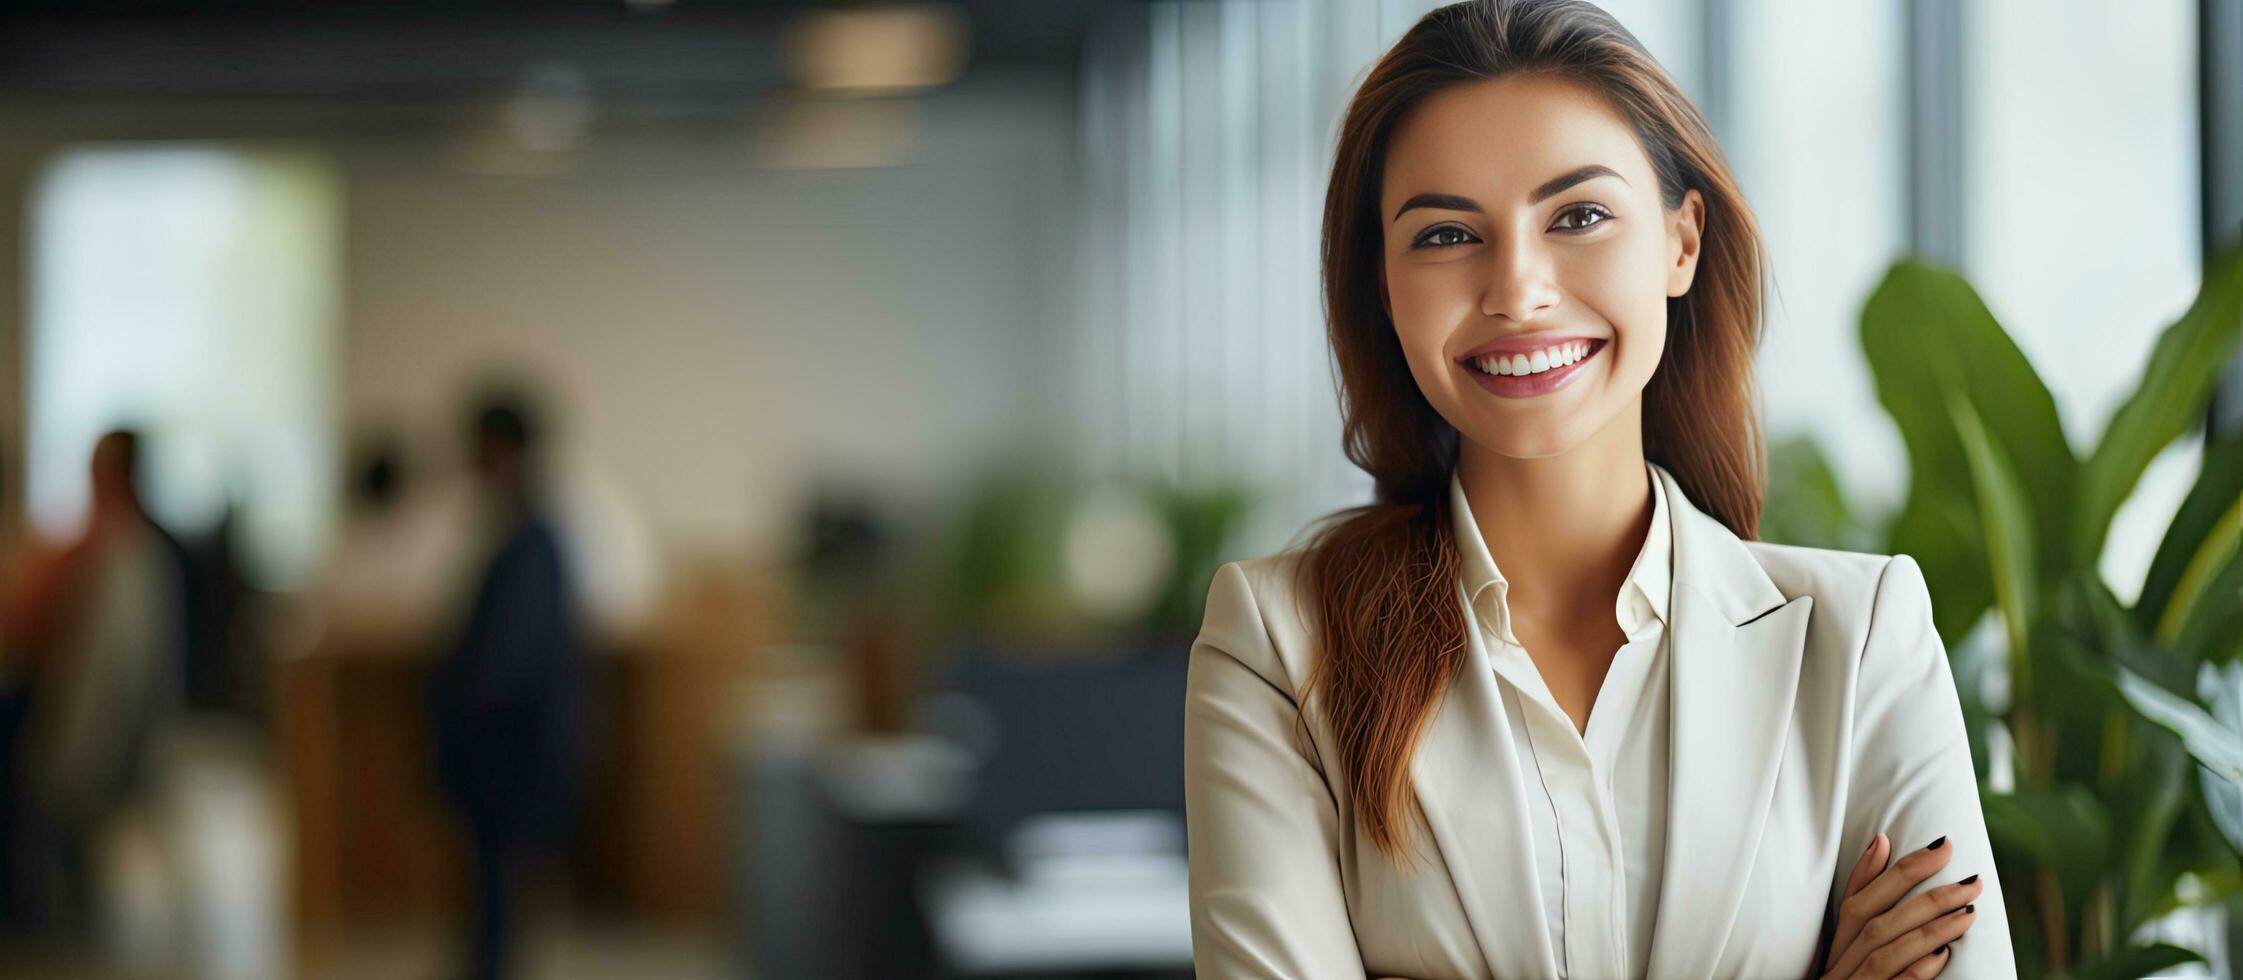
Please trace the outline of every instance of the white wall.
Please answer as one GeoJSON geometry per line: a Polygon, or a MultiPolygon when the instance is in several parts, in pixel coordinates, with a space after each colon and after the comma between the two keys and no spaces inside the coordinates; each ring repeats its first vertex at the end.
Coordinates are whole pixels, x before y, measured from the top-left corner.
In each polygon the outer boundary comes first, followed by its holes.
{"type": "Polygon", "coordinates": [[[876,109],[909,136],[909,159],[896,166],[816,170],[765,169],[749,127],[631,139],[628,154],[587,152],[568,170],[539,178],[477,174],[443,143],[383,145],[354,152],[349,183],[344,428],[395,423],[433,441],[458,440],[464,394],[490,366],[524,365],[563,396],[561,426],[574,459],[613,485],[648,521],[657,543],[669,552],[775,548],[786,545],[799,495],[829,470],[873,479],[901,494],[930,487],[990,446],[1020,438],[1053,388],[1038,372],[1050,327],[1048,273],[1067,240],[1065,195],[1072,166],[1072,81],[1034,77],[972,82],[917,104],[863,103],[842,112],[876,109]]]}

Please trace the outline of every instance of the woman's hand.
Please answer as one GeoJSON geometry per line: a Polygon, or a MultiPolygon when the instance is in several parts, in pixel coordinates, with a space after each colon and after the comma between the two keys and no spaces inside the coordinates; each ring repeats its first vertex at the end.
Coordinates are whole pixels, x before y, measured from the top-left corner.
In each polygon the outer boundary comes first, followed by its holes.
{"type": "Polygon", "coordinates": [[[1885,866],[1891,843],[1880,833],[1860,858],[1847,883],[1824,980],[1853,980],[1857,978],[1929,978],[1938,976],[1950,957],[1948,944],[1962,936],[1976,918],[1972,902],[1985,887],[1976,872],[1956,883],[1940,886],[1905,901],[1900,900],[1912,887],[1946,867],[1952,852],[1944,837],[1885,866]]]}

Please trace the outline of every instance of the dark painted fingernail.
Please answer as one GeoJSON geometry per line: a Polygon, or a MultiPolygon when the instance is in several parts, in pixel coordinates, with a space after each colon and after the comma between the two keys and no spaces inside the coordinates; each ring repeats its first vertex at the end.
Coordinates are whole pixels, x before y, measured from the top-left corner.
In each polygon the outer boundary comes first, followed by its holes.
{"type": "Polygon", "coordinates": [[[1948,837],[1944,835],[1925,847],[1926,850],[1935,850],[1943,846],[1948,837]]]}
{"type": "Polygon", "coordinates": [[[1974,913],[1975,909],[1974,903],[1972,904],[1967,904],[1963,907],[1963,911],[1967,913],[1974,913]]]}
{"type": "Polygon", "coordinates": [[[1949,945],[1943,944],[1936,953],[1943,956],[1948,954],[1949,950],[1949,945]]]}
{"type": "Polygon", "coordinates": [[[1960,881],[1959,884],[1969,884],[1975,882],[1979,879],[1979,875],[1975,873],[1974,874],[1960,881]]]}

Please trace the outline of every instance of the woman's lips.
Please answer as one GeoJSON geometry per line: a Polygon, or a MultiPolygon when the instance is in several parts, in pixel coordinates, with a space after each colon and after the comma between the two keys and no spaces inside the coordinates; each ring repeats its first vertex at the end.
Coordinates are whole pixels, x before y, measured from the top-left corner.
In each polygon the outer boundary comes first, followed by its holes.
{"type": "Polygon", "coordinates": [[[1483,388],[1496,395],[1509,398],[1527,398],[1549,393],[1565,386],[1587,366],[1591,365],[1609,345],[1608,340],[1594,340],[1586,356],[1569,365],[1523,376],[1488,374],[1471,361],[1460,362],[1458,366],[1483,388]]]}

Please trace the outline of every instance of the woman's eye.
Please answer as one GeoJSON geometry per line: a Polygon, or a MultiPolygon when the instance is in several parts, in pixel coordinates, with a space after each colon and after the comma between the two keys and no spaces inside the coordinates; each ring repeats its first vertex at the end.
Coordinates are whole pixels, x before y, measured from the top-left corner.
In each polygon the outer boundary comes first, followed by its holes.
{"type": "MultiPolygon", "coordinates": [[[[1420,233],[1412,243],[1413,248],[1440,248],[1465,244],[1476,240],[1468,230],[1454,225],[1440,225],[1420,233]]],[[[1610,212],[1598,205],[1584,204],[1569,209],[1561,213],[1559,230],[1574,232],[1586,230],[1611,219],[1610,212]],[[1580,219],[1569,226],[1564,222],[1568,218],[1580,219]]]]}
{"type": "Polygon", "coordinates": [[[1472,240],[1470,234],[1460,227],[1449,225],[1435,227],[1420,234],[1413,243],[1413,247],[1444,247],[1463,244],[1472,240]]]}
{"type": "Polygon", "coordinates": [[[1567,216],[1584,216],[1594,215],[1599,216],[1600,220],[1578,224],[1562,229],[1572,231],[1585,230],[1610,219],[1611,215],[1603,208],[1593,205],[1583,205],[1567,210],[1561,214],[1561,226],[1567,216]]]}

